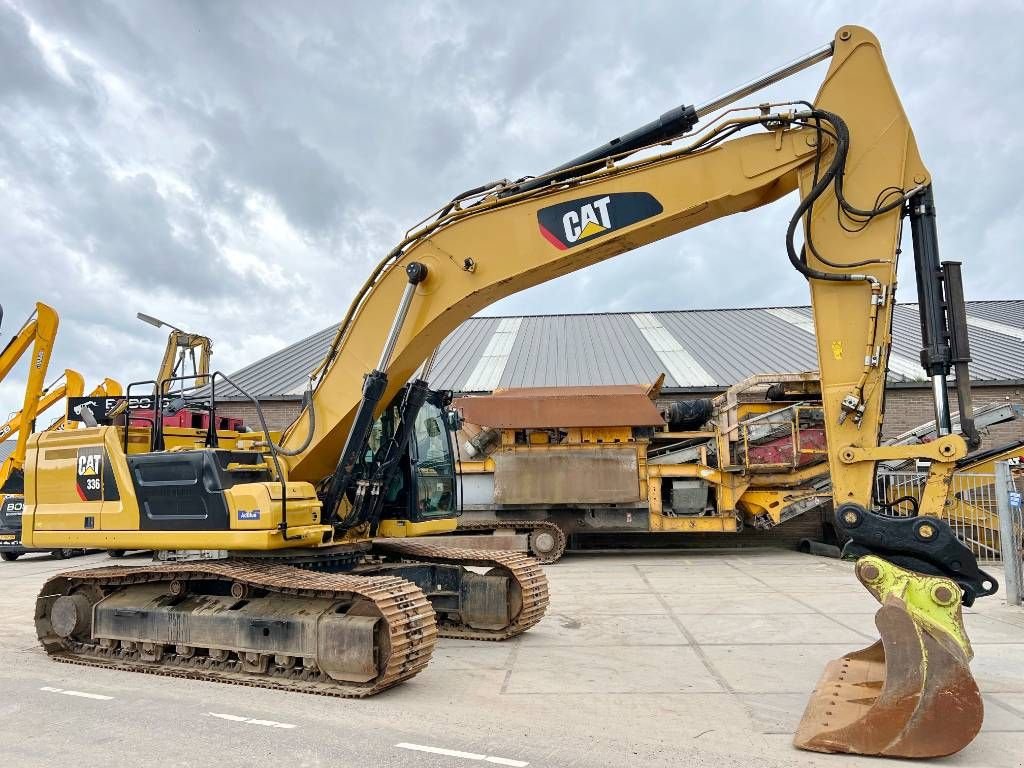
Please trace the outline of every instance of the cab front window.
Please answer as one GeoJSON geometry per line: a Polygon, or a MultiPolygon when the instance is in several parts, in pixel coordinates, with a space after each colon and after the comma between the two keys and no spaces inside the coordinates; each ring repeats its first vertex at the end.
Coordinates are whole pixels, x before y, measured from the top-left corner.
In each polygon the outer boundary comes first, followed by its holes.
{"type": "Polygon", "coordinates": [[[416,477],[416,507],[419,514],[428,517],[451,515],[455,507],[455,471],[450,439],[442,409],[428,402],[421,407],[416,419],[414,433],[414,469],[416,477]]]}

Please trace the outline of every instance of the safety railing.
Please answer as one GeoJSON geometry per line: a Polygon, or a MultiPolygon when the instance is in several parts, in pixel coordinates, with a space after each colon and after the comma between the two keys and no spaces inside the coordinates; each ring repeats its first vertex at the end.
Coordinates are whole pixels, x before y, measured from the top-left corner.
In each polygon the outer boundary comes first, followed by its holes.
{"type": "Polygon", "coordinates": [[[751,417],[739,423],[739,443],[734,463],[743,465],[751,469],[792,468],[823,459],[827,453],[823,407],[800,403],[768,413],[751,417]]]}

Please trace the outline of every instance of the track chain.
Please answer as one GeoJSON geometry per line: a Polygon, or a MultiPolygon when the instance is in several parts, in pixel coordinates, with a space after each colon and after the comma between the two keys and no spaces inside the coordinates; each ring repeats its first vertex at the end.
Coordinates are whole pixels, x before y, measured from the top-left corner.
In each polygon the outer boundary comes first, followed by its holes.
{"type": "Polygon", "coordinates": [[[400,556],[411,561],[428,562],[500,569],[514,579],[518,587],[522,602],[508,626],[501,630],[480,630],[439,619],[438,629],[440,637],[494,641],[507,639],[521,634],[537,624],[543,617],[549,603],[548,579],[536,559],[523,553],[467,549],[431,544],[428,537],[411,540],[382,542],[374,542],[374,552],[400,556]]]}
{"type": "Polygon", "coordinates": [[[377,693],[417,675],[429,662],[438,634],[434,611],[422,591],[412,583],[398,577],[316,573],[290,566],[247,561],[207,562],[135,567],[117,566],[61,573],[46,581],[37,600],[36,615],[37,634],[47,654],[56,661],[87,666],[112,668],[167,676],[359,699],[377,693]],[[368,683],[350,683],[336,680],[317,670],[285,670],[270,664],[266,673],[242,671],[240,660],[215,661],[206,656],[185,657],[168,652],[160,662],[141,661],[139,652],[60,638],[49,629],[48,608],[50,598],[76,591],[98,590],[174,579],[238,582],[249,587],[299,597],[367,600],[377,607],[388,628],[389,653],[379,676],[368,683]]]}
{"type": "Polygon", "coordinates": [[[465,522],[460,520],[455,532],[456,536],[460,531],[473,531],[490,532],[507,529],[524,530],[532,532],[542,530],[549,532],[555,538],[556,546],[552,552],[545,556],[535,553],[529,553],[532,557],[542,564],[551,564],[556,562],[561,558],[565,551],[567,543],[567,537],[563,529],[556,524],[548,521],[515,520],[485,521],[471,521],[465,522]]]}

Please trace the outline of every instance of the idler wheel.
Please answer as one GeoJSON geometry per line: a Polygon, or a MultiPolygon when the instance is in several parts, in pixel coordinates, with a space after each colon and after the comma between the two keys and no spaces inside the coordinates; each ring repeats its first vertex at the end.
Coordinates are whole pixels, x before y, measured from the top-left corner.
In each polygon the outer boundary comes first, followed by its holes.
{"type": "Polygon", "coordinates": [[[50,621],[54,632],[61,638],[82,637],[89,637],[91,633],[92,615],[92,603],[85,595],[78,593],[59,597],[54,603],[50,612],[50,621]]]}

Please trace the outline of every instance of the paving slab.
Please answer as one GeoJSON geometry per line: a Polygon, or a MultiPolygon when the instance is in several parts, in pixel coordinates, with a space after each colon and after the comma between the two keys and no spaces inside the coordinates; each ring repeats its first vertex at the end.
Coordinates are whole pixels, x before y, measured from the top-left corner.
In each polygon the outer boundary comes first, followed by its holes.
{"type": "Polygon", "coordinates": [[[815,609],[802,604],[793,598],[768,591],[741,591],[722,594],[711,594],[699,592],[687,594],[673,593],[663,593],[662,596],[667,606],[677,615],[718,615],[729,614],[755,616],[766,614],[776,614],[780,615],[816,613],[815,609]]]}
{"type": "Polygon", "coordinates": [[[583,647],[579,648],[541,647],[523,644],[520,649],[505,691],[510,694],[585,693],[720,693],[724,689],[709,672],[693,649],[683,645],[640,648],[626,647],[583,647]]]}
{"type": "Polygon", "coordinates": [[[663,613],[663,607],[658,597],[650,592],[603,594],[599,592],[587,591],[581,592],[577,591],[567,592],[556,588],[551,591],[550,611],[583,614],[643,615],[663,613]]]}
{"type": "Polygon", "coordinates": [[[868,636],[841,624],[829,617],[813,613],[766,613],[762,614],[698,616],[680,613],[680,620],[689,631],[697,643],[704,645],[743,645],[747,644],[768,645],[799,643],[825,644],[844,643],[854,645],[863,644],[868,636]]]}
{"type": "Polygon", "coordinates": [[[732,690],[738,693],[792,693],[808,696],[817,683],[828,662],[868,643],[850,643],[767,645],[733,645],[701,646],[700,650],[732,690]]]}
{"type": "Polygon", "coordinates": [[[973,673],[983,692],[1014,693],[1024,693],[1024,643],[1016,644],[980,644],[974,648],[975,657],[971,665],[973,673]]]}
{"type": "Polygon", "coordinates": [[[689,643],[672,617],[656,614],[642,615],[588,614],[567,610],[552,609],[541,624],[522,637],[521,644],[532,646],[563,646],[578,647],[614,645],[623,646],[641,646],[684,645],[689,643]]]}

